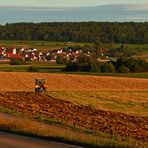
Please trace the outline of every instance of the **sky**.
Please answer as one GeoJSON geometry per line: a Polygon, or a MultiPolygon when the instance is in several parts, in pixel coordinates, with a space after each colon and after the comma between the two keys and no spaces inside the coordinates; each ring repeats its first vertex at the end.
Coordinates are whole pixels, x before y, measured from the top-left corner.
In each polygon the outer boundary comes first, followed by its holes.
{"type": "Polygon", "coordinates": [[[139,4],[137,3],[145,4],[147,3],[148,5],[148,0],[0,0],[0,6],[2,7],[6,6],[4,7],[79,7],[96,6],[102,5],[119,4],[139,4]]]}
{"type": "Polygon", "coordinates": [[[12,23],[21,22],[33,22],[37,23],[42,22],[67,22],[72,21],[76,22],[89,21],[100,21],[107,22],[105,21],[114,22],[148,22],[148,0],[0,0],[0,24],[12,23]]]}

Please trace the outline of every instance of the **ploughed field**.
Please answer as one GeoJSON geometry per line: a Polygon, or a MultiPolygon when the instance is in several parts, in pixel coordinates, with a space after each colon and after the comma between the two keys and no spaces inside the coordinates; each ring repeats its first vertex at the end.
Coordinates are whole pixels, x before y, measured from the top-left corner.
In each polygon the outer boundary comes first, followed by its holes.
{"type": "Polygon", "coordinates": [[[58,74],[52,74],[34,73],[30,73],[4,72],[0,72],[0,91],[3,92],[14,92],[18,91],[23,92],[21,91],[30,92],[34,92],[35,78],[43,78],[47,79],[48,91],[105,91],[116,90],[114,91],[123,90],[127,90],[125,91],[132,90],[148,90],[148,79],[128,78],[124,78],[97,76],[90,76],[78,75],[58,74]]]}
{"type": "Polygon", "coordinates": [[[47,119],[52,119],[57,120],[67,125],[72,126],[93,130],[95,132],[100,131],[114,135],[118,135],[122,137],[132,137],[139,140],[147,141],[148,133],[147,103],[148,79],[128,78],[107,77],[99,76],[70,75],[66,74],[25,73],[8,72],[0,72],[0,108],[5,108],[19,112],[23,113],[25,115],[32,117],[36,116],[43,117],[47,119]],[[48,86],[47,90],[49,95],[34,92],[35,80],[37,78],[45,78],[48,86]],[[129,106],[131,109],[128,113],[129,106]]]}
{"type": "Polygon", "coordinates": [[[141,117],[123,114],[124,113],[119,113],[108,111],[96,110],[98,109],[91,108],[81,105],[76,105],[73,103],[66,101],[64,101],[57,99],[45,94],[30,92],[2,92],[4,93],[0,93],[0,106],[20,112],[24,113],[29,116],[35,116],[37,115],[42,116],[48,118],[53,118],[58,120],[62,120],[65,124],[69,125],[73,125],[82,128],[90,129],[96,131],[100,131],[111,134],[126,137],[132,137],[141,140],[146,141],[148,136],[148,132],[147,134],[148,128],[148,118],[146,117],[141,117]]]}

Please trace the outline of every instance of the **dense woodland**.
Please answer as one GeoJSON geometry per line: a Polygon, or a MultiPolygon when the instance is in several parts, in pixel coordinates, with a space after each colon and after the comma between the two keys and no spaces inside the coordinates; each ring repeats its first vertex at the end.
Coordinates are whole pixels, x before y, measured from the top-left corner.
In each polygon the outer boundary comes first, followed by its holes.
{"type": "Polygon", "coordinates": [[[0,40],[43,40],[52,41],[81,42],[95,42],[98,40],[103,43],[122,43],[143,44],[148,43],[148,22],[142,23],[127,22],[123,23],[119,23],[113,22],[115,23],[103,22],[72,22],[66,22],[64,23],[57,22],[53,23],[41,23],[37,24],[31,23],[20,23],[12,24],[0,25],[0,40]]]}

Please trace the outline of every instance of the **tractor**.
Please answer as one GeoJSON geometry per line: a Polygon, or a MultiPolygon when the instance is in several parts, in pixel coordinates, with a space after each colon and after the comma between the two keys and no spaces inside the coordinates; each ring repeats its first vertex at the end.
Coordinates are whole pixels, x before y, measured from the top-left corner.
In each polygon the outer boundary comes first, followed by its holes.
{"type": "Polygon", "coordinates": [[[46,92],[46,89],[47,87],[45,83],[45,79],[35,79],[35,92],[46,92]]]}

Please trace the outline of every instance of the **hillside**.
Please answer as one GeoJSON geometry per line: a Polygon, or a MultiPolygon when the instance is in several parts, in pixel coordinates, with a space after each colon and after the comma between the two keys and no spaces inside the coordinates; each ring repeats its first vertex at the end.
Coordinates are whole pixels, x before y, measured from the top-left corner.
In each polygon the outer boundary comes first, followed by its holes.
{"type": "Polygon", "coordinates": [[[45,78],[47,82],[48,87],[48,91],[102,91],[117,90],[115,91],[122,90],[148,90],[148,81],[147,79],[129,78],[106,77],[102,76],[86,76],[78,75],[58,74],[52,74],[32,73],[26,73],[4,72],[0,72],[0,90],[1,92],[8,91],[25,91],[30,92],[34,91],[34,85],[35,78],[45,78]]]}

